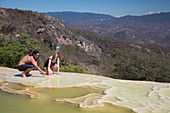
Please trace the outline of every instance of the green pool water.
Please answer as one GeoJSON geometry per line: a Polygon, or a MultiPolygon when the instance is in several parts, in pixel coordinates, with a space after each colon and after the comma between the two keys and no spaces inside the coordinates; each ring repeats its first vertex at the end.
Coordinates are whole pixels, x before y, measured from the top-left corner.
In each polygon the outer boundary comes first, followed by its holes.
{"type": "Polygon", "coordinates": [[[15,75],[18,75],[19,71],[15,69],[0,67],[0,113],[35,113],[96,113],[133,113],[134,111],[138,113],[170,113],[170,83],[162,83],[146,81],[139,81],[123,80],[113,79],[105,77],[94,75],[83,74],[71,73],[61,73],[61,75],[56,75],[55,73],[52,77],[43,76],[37,71],[31,71],[32,76],[25,79],[15,75]]]}
{"type": "Polygon", "coordinates": [[[16,84],[12,83],[6,86],[12,89],[22,90],[27,88],[30,91],[35,92],[40,94],[40,98],[30,98],[29,96],[25,95],[20,95],[4,92],[0,90],[0,113],[134,113],[134,111],[130,109],[123,107],[113,105],[108,103],[104,103],[104,106],[92,108],[80,108],[78,104],[74,104],[65,102],[59,102],[55,101],[55,99],[60,98],[74,98],[86,95],[91,93],[104,94],[104,89],[99,89],[94,87],[86,86],[77,87],[63,88],[38,88],[25,86],[18,84],[16,84]]]}

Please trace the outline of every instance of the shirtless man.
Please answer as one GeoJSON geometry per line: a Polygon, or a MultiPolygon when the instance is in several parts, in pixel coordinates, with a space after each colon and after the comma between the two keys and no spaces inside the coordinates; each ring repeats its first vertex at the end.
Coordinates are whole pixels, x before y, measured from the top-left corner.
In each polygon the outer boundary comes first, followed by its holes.
{"type": "Polygon", "coordinates": [[[33,53],[31,54],[29,54],[23,57],[20,61],[18,65],[18,69],[19,71],[23,71],[22,74],[22,75],[25,79],[27,75],[28,76],[30,71],[34,69],[34,67],[38,70],[44,75],[46,75],[46,72],[42,71],[38,65],[37,64],[36,59],[37,59],[39,55],[39,51],[33,51],[33,53]]]}

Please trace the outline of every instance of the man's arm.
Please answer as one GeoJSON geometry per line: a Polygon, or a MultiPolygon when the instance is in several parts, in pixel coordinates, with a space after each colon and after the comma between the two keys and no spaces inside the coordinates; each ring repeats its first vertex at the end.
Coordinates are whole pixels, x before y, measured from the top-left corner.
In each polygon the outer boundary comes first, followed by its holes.
{"type": "Polygon", "coordinates": [[[33,59],[35,58],[31,57],[31,62],[37,70],[38,70],[44,75],[45,75],[47,74],[43,71],[41,69],[37,64],[37,62],[33,59]]]}

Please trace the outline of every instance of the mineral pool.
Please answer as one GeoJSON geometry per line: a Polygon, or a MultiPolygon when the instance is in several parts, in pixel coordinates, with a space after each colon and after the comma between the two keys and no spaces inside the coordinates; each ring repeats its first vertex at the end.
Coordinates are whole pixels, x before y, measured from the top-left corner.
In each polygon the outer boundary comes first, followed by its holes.
{"type": "Polygon", "coordinates": [[[134,81],[113,79],[105,77],[94,75],[83,74],[71,73],[61,73],[60,75],[54,74],[52,77],[44,76],[37,71],[31,71],[32,76],[26,78],[22,78],[19,71],[15,69],[0,67],[0,113],[14,113],[12,112],[21,113],[28,113],[32,112],[39,113],[44,113],[48,112],[51,113],[136,113],[170,113],[170,83],[161,83],[141,81],[134,81]]]}

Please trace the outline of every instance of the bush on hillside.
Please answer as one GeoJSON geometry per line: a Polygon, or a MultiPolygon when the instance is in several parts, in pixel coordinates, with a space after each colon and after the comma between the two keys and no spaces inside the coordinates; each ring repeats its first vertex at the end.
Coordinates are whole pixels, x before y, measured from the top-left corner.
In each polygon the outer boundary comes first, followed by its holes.
{"type": "Polygon", "coordinates": [[[150,56],[145,56],[138,53],[132,53],[128,54],[120,54],[120,55],[117,59],[114,65],[115,67],[112,72],[113,72],[113,75],[110,77],[117,78],[125,79],[138,80],[156,81],[158,82],[170,82],[170,63],[169,59],[161,58],[157,57],[157,58],[150,56]]]}
{"type": "Polygon", "coordinates": [[[16,68],[20,60],[27,54],[34,50],[38,50],[40,49],[38,45],[39,44],[38,40],[30,38],[29,35],[22,34],[22,35],[18,37],[18,41],[14,43],[8,42],[4,42],[2,43],[2,47],[0,49],[0,64],[4,66],[15,68],[16,68]]]}
{"type": "Polygon", "coordinates": [[[81,73],[85,73],[85,71],[82,67],[78,66],[73,66],[75,65],[67,64],[69,65],[65,65],[63,66],[62,64],[60,70],[63,72],[68,72],[81,73]]]}

